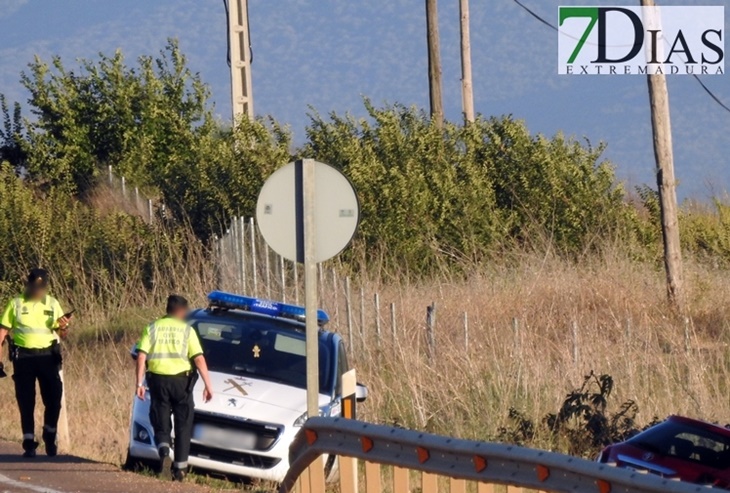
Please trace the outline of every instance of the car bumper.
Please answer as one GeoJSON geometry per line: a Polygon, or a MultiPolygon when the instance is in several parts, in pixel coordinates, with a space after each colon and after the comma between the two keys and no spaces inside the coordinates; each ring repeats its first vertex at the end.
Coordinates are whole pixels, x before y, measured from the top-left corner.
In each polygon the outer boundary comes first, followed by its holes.
{"type": "MultiPolygon", "coordinates": [[[[269,452],[258,452],[238,453],[206,446],[195,442],[191,444],[191,451],[188,461],[189,465],[200,469],[217,473],[279,482],[283,480],[289,468],[288,455],[290,445],[300,428],[287,428],[282,434],[276,444],[269,452]]],[[[129,448],[129,457],[146,462],[159,461],[159,456],[155,445],[143,443],[132,439],[129,448]]]]}

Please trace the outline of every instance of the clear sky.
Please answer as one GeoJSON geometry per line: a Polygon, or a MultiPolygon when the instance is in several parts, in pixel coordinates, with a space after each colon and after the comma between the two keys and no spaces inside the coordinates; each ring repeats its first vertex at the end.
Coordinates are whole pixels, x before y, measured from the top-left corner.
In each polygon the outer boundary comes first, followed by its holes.
{"type": "MultiPolygon", "coordinates": [[[[296,141],[302,143],[310,105],[322,114],[334,111],[363,115],[362,96],[370,97],[375,103],[396,102],[428,107],[424,4],[423,0],[249,0],[253,54],[253,83],[256,114],[269,114],[291,126],[296,141]]],[[[532,18],[512,0],[471,0],[475,106],[484,115],[511,114],[526,121],[531,131],[552,135],[560,131],[595,144],[603,140],[609,144],[605,156],[616,164],[619,176],[630,184],[655,182],[646,78],[639,76],[617,77],[574,77],[557,75],[557,33],[532,18]]],[[[36,54],[46,59],[58,53],[69,66],[75,58],[92,58],[99,52],[111,53],[119,47],[131,61],[141,54],[157,54],[168,37],[177,37],[192,66],[211,87],[216,114],[222,119],[230,119],[229,71],[226,62],[226,27],[223,0],[0,0],[0,92],[24,103],[27,97],[18,81],[20,73],[36,54]]],[[[669,77],[676,168],[680,197],[704,198],[730,190],[730,114],[717,105],[690,76],[669,77]]],[[[458,0],[439,1],[446,117],[459,120],[461,109],[458,27],[458,0]]],[[[521,0],[540,15],[555,23],[558,4],[617,4],[606,0],[521,0]]],[[[704,83],[730,106],[730,80],[725,76],[704,76],[704,83]]],[[[723,5],[730,11],[729,0],[662,0],[662,5],[723,5]]]]}

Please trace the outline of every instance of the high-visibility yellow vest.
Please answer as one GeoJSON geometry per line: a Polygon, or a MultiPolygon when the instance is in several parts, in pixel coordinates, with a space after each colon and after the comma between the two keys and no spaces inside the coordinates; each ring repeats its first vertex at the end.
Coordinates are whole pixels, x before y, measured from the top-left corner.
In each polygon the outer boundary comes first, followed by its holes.
{"type": "Polygon", "coordinates": [[[63,316],[63,311],[58,301],[54,298],[47,295],[42,299],[38,301],[27,300],[25,295],[20,295],[10,301],[6,307],[0,320],[0,325],[8,329],[14,344],[19,347],[31,349],[41,349],[50,347],[58,338],[56,331],[58,327],[57,320],[63,316]]]}
{"type": "Polygon", "coordinates": [[[147,368],[152,373],[160,375],[175,375],[192,370],[190,360],[203,352],[197,333],[186,322],[170,317],[164,317],[154,322],[146,327],[138,344],[138,351],[147,353],[147,368]]]}

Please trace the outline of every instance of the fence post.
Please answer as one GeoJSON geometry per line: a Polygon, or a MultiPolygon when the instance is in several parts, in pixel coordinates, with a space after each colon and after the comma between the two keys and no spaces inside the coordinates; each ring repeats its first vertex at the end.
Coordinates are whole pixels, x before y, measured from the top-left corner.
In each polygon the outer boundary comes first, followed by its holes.
{"type": "Polygon", "coordinates": [[[339,288],[339,284],[337,280],[337,275],[336,270],[333,266],[331,269],[332,279],[332,287],[334,304],[333,313],[333,318],[337,326],[339,326],[339,298],[338,294],[339,288]]]}
{"type": "Polygon", "coordinates": [[[242,287],[243,281],[240,270],[241,249],[240,236],[241,236],[238,225],[238,219],[234,215],[231,225],[231,232],[232,236],[234,257],[235,261],[236,289],[239,293],[243,293],[242,287]]]}
{"type": "Polygon", "coordinates": [[[121,177],[121,183],[122,195],[126,200],[126,180],[124,176],[121,177]]]}
{"type": "Polygon", "coordinates": [[[281,286],[281,296],[282,302],[287,303],[286,284],[286,274],[284,258],[280,255],[277,254],[279,261],[280,282],[281,286]]]}
{"type": "Polygon", "coordinates": [[[347,327],[349,348],[351,354],[354,354],[354,344],[352,326],[352,318],[351,295],[351,289],[350,278],[348,275],[345,279],[345,286],[346,308],[347,327]]]}
{"type": "Polygon", "coordinates": [[[381,341],[381,332],[380,309],[380,301],[379,294],[375,292],[374,299],[375,311],[376,333],[376,338],[377,338],[376,342],[379,348],[381,341]]]}
{"type": "Polygon", "coordinates": [[[294,262],[293,266],[294,276],[294,290],[295,304],[299,305],[299,289],[298,268],[298,263],[294,262]]]}
{"type": "Polygon", "coordinates": [[[246,293],[247,285],[246,253],[245,242],[246,244],[246,238],[245,219],[243,215],[236,219],[238,224],[240,247],[240,258],[238,263],[240,277],[242,281],[241,285],[242,293],[246,293]]]}
{"type": "Polygon", "coordinates": [[[153,213],[153,209],[152,200],[150,199],[148,199],[148,206],[149,222],[152,223],[153,223],[154,219],[153,213]]]}
{"type": "Polygon", "coordinates": [[[113,185],[113,169],[112,165],[108,165],[108,172],[109,184],[112,185],[113,185]]]}
{"type": "Polygon", "coordinates": [[[435,354],[435,334],[436,312],[436,306],[435,302],[431,302],[433,303],[427,307],[427,316],[426,318],[428,346],[428,351],[429,359],[433,361],[435,354]]]}
{"type": "Polygon", "coordinates": [[[139,201],[139,191],[138,187],[135,187],[135,206],[138,210],[140,206],[139,201]]]}
{"type": "Polygon", "coordinates": [[[250,231],[251,250],[252,264],[252,269],[253,277],[252,275],[254,296],[257,297],[258,295],[258,286],[257,269],[256,246],[256,231],[255,220],[251,216],[249,225],[250,231]]]}
{"type": "Polygon", "coordinates": [[[468,317],[468,313],[465,311],[463,315],[464,340],[465,350],[467,353],[469,350],[469,332],[468,317]]]}
{"type": "Polygon", "coordinates": [[[318,276],[319,296],[318,300],[323,300],[324,298],[325,279],[324,277],[323,266],[321,262],[317,264],[318,270],[318,276]]]}
{"type": "Polygon", "coordinates": [[[685,348],[685,352],[688,353],[691,351],[691,344],[690,325],[689,318],[685,316],[684,321],[684,330],[685,348]]]}
{"type": "Polygon", "coordinates": [[[514,350],[513,358],[516,358],[521,352],[521,346],[519,326],[519,322],[517,318],[513,316],[512,320],[513,340],[513,352],[514,350]]]}
{"type": "Polygon", "coordinates": [[[395,303],[391,303],[390,306],[390,318],[392,333],[392,341],[394,346],[395,346],[397,339],[396,315],[396,310],[395,303]]]}
{"type": "Polygon", "coordinates": [[[360,290],[360,336],[364,341],[365,325],[365,300],[364,289],[361,285],[360,290]]]}
{"type": "Polygon", "coordinates": [[[267,298],[271,300],[271,277],[270,254],[270,249],[267,243],[264,242],[265,265],[266,277],[266,288],[267,298]]]}
{"type": "Polygon", "coordinates": [[[578,325],[574,320],[572,323],[572,328],[573,350],[573,359],[574,365],[578,365],[579,361],[579,350],[578,329],[578,325]]]}

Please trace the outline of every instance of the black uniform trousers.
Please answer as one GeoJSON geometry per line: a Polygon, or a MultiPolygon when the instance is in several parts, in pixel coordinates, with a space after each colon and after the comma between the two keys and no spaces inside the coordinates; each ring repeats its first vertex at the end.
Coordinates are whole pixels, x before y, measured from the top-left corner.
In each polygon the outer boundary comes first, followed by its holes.
{"type": "Polygon", "coordinates": [[[13,376],[16,397],[20,411],[22,431],[24,435],[33,435],[35,430],[34,415],[36,396],[36,381],[38,381],[42,400],[45,408],[44,415],[44,426],[55,433],[61,409],[63,386],[59,372],[60,368],[58,355],[53,354],[42,354],[38,355],[21,355],[13,364],[14,371],[13,376]]]}
{"type": "Polygon", "coordinates": [[[181,468],[186,467],[189,455],[194,413],[194,401],[189,376],[182,375],[170,376],[147,373],[147,381],[151,398],[150,418],[155,434],[155,441],[159,447],[165,444],[170,445],[172,428],[171,416],[174,416],[175,435],[174,446],[174,459],[175,465],[181,468]]]}

